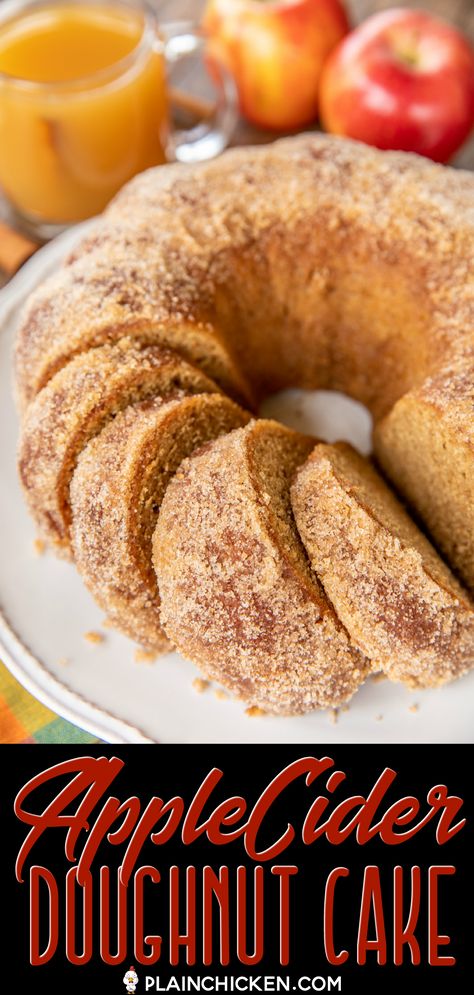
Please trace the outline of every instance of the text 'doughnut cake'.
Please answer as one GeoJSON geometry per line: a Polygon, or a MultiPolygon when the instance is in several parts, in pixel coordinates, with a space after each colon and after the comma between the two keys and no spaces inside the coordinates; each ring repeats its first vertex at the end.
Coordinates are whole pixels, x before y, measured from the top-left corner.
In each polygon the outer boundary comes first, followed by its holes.
{"type": "MultiPolygon", "coordinates": [[[[236,619],[255,596],[255,572],[245,570],[246,544],[232,551],[240,585],[227,635],[221,625],[222,668],[193,646],[190,618],[171,584],[161,513],[155,538],[156,622],[161,588],[167,585],[162,620],[169,638],[194,659],[252,703],[286,712],[347,699],[371,667],[384,665],[389,675],[422,686],[451,678],[473,666],[470,590],[474,591],[474,176],[408,154],[383,152],[346,140],[315,134],[286,139],[264,147],[231,150],[213,162],[189,166],[164,166],[138,176],[122,190],[58,272],[30,296],[17,338],[15,356],[16,392],[24,418],[19,463],[30,506],[43,532],[67,552],[72,531],[76,549],[87,548],[87,516],[75,516],[69,493],[71,481],[78,506],[80,497],[76,466],[87,444],[91,454],[112,420],[130,407],[169,396],[175,389],[185,395],[228,395],[253,411],[267,394],[286,387],[338,389],[366,404],[374,418],[374,451],[380,465],[451,569],[449,582],[429,574],[450,601],[446,626],[433,629],[430,666],[415,641],[397,667],[361,632],[372,625],[371,615],[359,618],[357,634],[351,631],[342,603],[320,584],[324,551],[316,545],[307,558],[290,511],[277,486],[268,488],[273,533],[265,552],[282,573],[277,619],[287,618],[296,652],[292,663],[289,642],[274,640],[262,668],[245,642],[246,674],[237,663],[245,641],[236,619]],[[131,379],[112,372],[115,392],[96,388],[108,381],[115,350],[124,348],[137,357],[131,379]],[[178,383],[159,374],[155,349],[195,372],[178,383]],[[290,535],[298,557],[298,582],[289,579],[281,562],[282,535],[290,535]],[[304,590],[307,634],[312,610],[315,634],[299,641],[295,617],[304,590]],[[58,455],[52,451],[53,410],[61,410],[58,455]]],[[[209,442],[204,454],[192,455],[182,437],[172,469],[186,456],[184,478],[156,474],[164,482],[163,507],[172,520],[174,495],[188,478],[198,492],[197,467],[225,452],[228,479],[242,487],[249,467],[235,438],[268,438],[271,453],[278,452],[277,429],[258,428],[258,420],[209,442]]],[[[201,505],[182,525],[181,541],[202,548],[201,573],[210,579],[214,565],[196,525],[218,511],[201,505]]],[[[291,487],[290,474],[305,462],[316,442],[294,437],[295,461],[285,459],[285,487],[291,487]]],[[[421,590],[397,601],[406,630],[429,570],[411,576],[421,590]]],[[[347,554],[335,544],[336,570],[349,583],[341,564],[347,554]]],[[[129,591],[137,590],[137,574],[132,574],[129,591]]],[[[213,610],[222,612],[222,597],[216,597],[213,610]]],[[[270,477],[279,478],[274,455],[270,477]]],[[[215,621],[209,601],[209,631],[215,621]]],[[[202,617],[195,629],[197,647],[202,617]]]]}

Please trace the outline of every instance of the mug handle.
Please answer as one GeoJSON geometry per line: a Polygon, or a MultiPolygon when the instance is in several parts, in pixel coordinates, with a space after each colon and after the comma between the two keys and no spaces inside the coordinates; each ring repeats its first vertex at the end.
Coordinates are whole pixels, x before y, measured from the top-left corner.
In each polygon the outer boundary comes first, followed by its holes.
{"type": "MultiPolygon", "coordinates": [[[[236,125],[238,117],[238,102],[236,86],[230,72],[220,65],[213,65],[213,80],[217,93],[217,100],[213,112],[209,118],[188,129],[182,129],[171,126],[166,148],[168,159],[185,163],[204,161],[213,158],[223,151],[228,144],[236,125]]],[[[160,32],[164,55],[167,67],[173,66],[196,53],[205,53],[206,39],[192,22],[180,21],[160,25],[160,32]]]]}

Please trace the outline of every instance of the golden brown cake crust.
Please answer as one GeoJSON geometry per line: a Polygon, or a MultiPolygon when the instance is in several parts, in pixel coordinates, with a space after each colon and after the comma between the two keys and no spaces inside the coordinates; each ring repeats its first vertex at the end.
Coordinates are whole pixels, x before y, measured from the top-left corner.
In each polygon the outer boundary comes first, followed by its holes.
{"type": "Polygon", "coordinates": [[[346,627],[354,644],[391,678],[418,687],[438,686],[466,672],[474,665],[474,607],[457,581],[370,464],[346,444],[329,445],[318,444],[305,464],[298,471],[291,492],[293,509],[298,529],[311,563],[339,617],[346,627]]]}
{"type": "Polygon", "coordinates": [[[271,421],[260,420],[215,441],[184,462],[165,493],[153,542],[154,560],[162,601],[162,622],[169,637],[183,654],[191,658],[207,676],[216,679],[252,704],[276,713],[291,714],[340,704],[352,695],[367,674],[369,664],[350,644],[349,639],[311,571],[294,526],[289,503],[289,488],[294,469],[310,453],[313,441],[271,421]]]}
{"type": "Polygon", "coordinates": [[[163,494],[170,479],[184,457],[208,440],[244,424],[248,418],[244,411],[228,399],[217,394],[180,395],[167,400],[156,399],[129,406],[122,412],[91,441],[81,455],[71,484],[72,540],[75,562],[86,584],[113,624],[143,646],[161,652],[171,647],[161,627],[159,594],[151,559],[151,541],[163,494]]]}

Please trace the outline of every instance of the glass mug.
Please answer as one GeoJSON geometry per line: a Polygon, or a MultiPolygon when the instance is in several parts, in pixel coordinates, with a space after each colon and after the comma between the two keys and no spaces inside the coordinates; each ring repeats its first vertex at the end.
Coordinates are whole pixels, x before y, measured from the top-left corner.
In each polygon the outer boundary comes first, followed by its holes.
{"type": "Polygon", "coordinates": [[[171,160],[190,162],[215,157],[227,144],[236,122],[236,99],[233,81],[223,70],[212,78],[218,95],[213,115],[189,130],[176,129],[171,123],[166,78],[169,67],[198,52],[202,55],[205,41],[188,21],[158,26],[155,10],[138,0],[11,0],[0,7],[0,186],[23,225],[45,239],[70,224],[99,213],[128,178],[149,167],[171,160]]]}

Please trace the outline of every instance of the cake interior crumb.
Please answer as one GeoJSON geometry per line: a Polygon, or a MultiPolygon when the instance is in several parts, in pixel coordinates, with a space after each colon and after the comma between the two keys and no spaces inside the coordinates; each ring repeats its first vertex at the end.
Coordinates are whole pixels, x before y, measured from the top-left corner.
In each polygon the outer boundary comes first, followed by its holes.
{"type": "Polygon", "coordinates": [[[91,644],[99,644],[103,643],[105,639],[104,635],[97,631],[91,630],[84,634],[84,639],[91,644]]]}
{"type": "Polygon", "coordinates": [[[148,650],[141,647],[139,647],[135,650],[134,657],[135,662],[139,664],[143,663],[148,664],[152,664],[156,661],[157,657],[157,653],[152,650],[148,650]]]}
{"type": "Polygon", "coordinates": [[[209,687],[210,683],[208,680],[198,677],[193,680],[192,685],[195,690],[200,694],[204,693],[209,687]]]}
{"type": "Polygon", "coordinates": [[[45,553],[47,546],[44,540],[40,538],[36,538],[33,543],[33,547],[34,551],[37,556],[41,556],[45,553]]]}
{"type": "Polygon", "coordinates": [[[257,706],[250,706],[245,709],[245,714],[249,717],[253,718],[256,717],[260,717],[266,715],[265,711],[257,706]]]}

